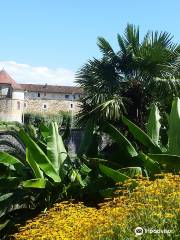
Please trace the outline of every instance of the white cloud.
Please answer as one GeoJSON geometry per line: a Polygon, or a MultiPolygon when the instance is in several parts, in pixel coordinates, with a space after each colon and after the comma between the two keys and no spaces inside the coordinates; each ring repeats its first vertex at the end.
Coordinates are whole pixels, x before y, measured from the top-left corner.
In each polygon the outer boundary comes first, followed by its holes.
{"type": "Polygon", "coordinates": [[[72,70],[61,68],[54,68],[56,69],[49,68],[45,66],[30,66],[32,65],[18,63],[14,61],[0,61],[0,71],[3,67],[9,75],[18,83],[24,83],[41,84],[45,84],[45,83],[54,85],[59,85],[70,86],[75,85],[74,80],[74,74],[72,70]]]}

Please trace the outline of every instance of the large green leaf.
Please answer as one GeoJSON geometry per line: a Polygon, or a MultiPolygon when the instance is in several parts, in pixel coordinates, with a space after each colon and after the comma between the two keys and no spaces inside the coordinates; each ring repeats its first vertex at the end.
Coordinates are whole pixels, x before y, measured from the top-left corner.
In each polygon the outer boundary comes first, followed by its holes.
{"type": "Polygon", "coordinates": [[[171,154],[176,155],[180,155],[180,100],[179,98],[175,98],[172,104],[171,113],[170,112],[169,123],[169,130],[168,135],[169,139],[168,146],[168,153],[171,154]]]}
{"type": "Polygon", "coordinates": [[[33,171],[36,178],[43,178],[43,173],[40,168],[38,164],[36,163],[31,155],[31,153],[28,149],[27,147],[26,150],[26,160],[30,166],[32,170],[33,171]]]}
{"type": "Polygon", "coordinates": [[[65,148],[63,143],[62,138],[59,134],[57,123],[53,123],[53,121],[50,125],[49,130],[49,136],[47,139],[47,155],[50,160],[56,171],[56,172],[60,172],[59,171],[63,164],[65,159],[67,158],[67,152],[65,148]]]}
{"type": "Polygon", "coordinates": [[[93,135],[95,127],[95,123],[94,120],[90,119],[89,119],[87,123],[86,127],[84,131],[84,135],[82,140],[81,141],[80,147],[78,153],[78,155],[79,157],[83,155],[84,154],[86,154],[88,150],[90,145],[91,145],[93,139],[93,135]]]}
{"type": "Polygon", "coordinates": [[[45,188],[46,186],[47,181],[48,181],[47,179],[39,178],[40,179],[36,178],[38,179],[33,179],[27,180],[22,182],[23,186],[23,187],[28,188],[45,188]]]}
{"type": "Polygon", "coordinates": [[[113,169],[101,164],[99,164],[99,168],[103,174],[104,174],[108,177],[112,179],[113,181],[118,182],[123,182],[131,178],[129,178],[129,177],[124,174],[119,172],[119,171],[113,169]]]}
{"type": "Polygon", "coordinates": [[[40,132],[44,139],[49,136],[49,129],[46,125],[45,126],[42,122],[39,127],[40,132]]]}
{"type": "Polygon", "coordinates": [[[30,153],[30,155],[39,166],[45,174],[55,181],[55,182],[59,182],[61,181],[60,177],[57,173],[55,169],[52,164],[48,158],[38,145],[27,135],[23,129],[22,128],[19,132],[19,135],[23,142],[24,142],[30,153]]]}
{"type": "Polygon", "coordinates": [[[153,158],[152,160],[150,156],[143,154],[145,153],[140,153],[137,158],[138,158],[141,163],[141,166],[148,170],[149,175],[148,173],[148,175],[155,176],[153,175],[161,172],[161,171],[159,163],[153,160],[153,158]]]}
{"type": "Polygon", "coordinates": [[[147,133],[150,138],[151,138],[155,145],[158,145],[159,143],[159,134],[161,125],[159,119],[160,121],[160,117],[159,110],[155,103],[154,102],[151,106],[150,116],[149,117],[147,125],[147,133]]]}
{"type": "Polygon", "coordinates": [[[155,161],[156,161],[164,166],[169,169],[180,169],[180,156],[167,154],[148,154],[149,157],[155,161]]]}
{"type": "Polygon", "coordinates": [[[118,145],[119,149],[121,153],[121,157],[124,158],[130,158],[138,155],[134,147],[133,146],[125,136],[117,129],[112,125],[108,123],[107,123],[103,125],[103,131],[109,135],[118,145]]]}
{"type": "Polygon", "coordinates": [[[127,126],[130,132],[131,132],[135,139],[136,139],[142,144],[149,148],[149,151],[155,153],[153,152],[157,153],[161,152],[160,148],[158,147],[148,135],[135,124],[129,120],[125,117],[123,115],[122,119],[123,123],[127,126]]]}
{"type": "Polygon", "coordinates": [[[23,175],[24,175],[24,171],[23,170],[25,167],[23,163],[16,158],[9,154],[5,152],[0,152],[0,163],[5,164],[7,166],[13,166],[17,171],[18,172],[23,175]]]}
{"type": "Polygon", "coordinates": [[[141,167],[125,167],[127,168],[122,168],[118,170],[119,172],[124,174],[129,177],[133,178],[138,176],[142,176],[142,171],[141,167]]]}

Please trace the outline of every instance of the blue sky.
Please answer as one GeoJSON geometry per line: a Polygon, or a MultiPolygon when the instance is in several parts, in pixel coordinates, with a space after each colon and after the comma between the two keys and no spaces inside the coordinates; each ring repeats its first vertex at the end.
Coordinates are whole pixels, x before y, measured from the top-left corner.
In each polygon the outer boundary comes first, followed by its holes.
{"type": "Polygon", "coordinates": [[[119,0],[88,0],[90,1],[79,0],[0,0],[0,6],[1,10],[0,19],[0,67],[4,66],[18,81],[40,82],[44,81],[70,84],[75,72],[90,58],[95,57],[99,57],[100,55],[96,42],[98,36],[103,36],[117,49],[116,35],[123,32],[127,23],[132,23],[140,26],[142,35],[148,30],[165,30],[171,33],[174,37],[174,42],[180,42],[180,32],[179,28],[180,16],[180,0],[152,0],[150,1],[136,0],[123,1],[119,0]]]}

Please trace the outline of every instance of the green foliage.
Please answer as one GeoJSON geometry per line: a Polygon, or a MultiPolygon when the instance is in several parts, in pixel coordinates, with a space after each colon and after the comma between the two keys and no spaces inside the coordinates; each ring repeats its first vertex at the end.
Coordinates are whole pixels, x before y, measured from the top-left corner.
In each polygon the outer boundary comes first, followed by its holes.
{"type": "MultiPolygon", "coordinates": [[[[169,118],[169,125],[168,138],[169,138],[167,147],[160,143],[159,133],[160,131],[160,123],[159,110],[153,105],[151,109],[151,112],[149,117],[147,129],[149,136],[136,125],[125,118],[122,119],[123,123],[127,125],[129,130],[133,135],[135,139],[139,141],[142,144],[147,147],[148,157],[141,154],[140,159],[144,161],[143,158],[147,159],[151,158],[150,162],[154,161],[159,162],[164,169],[176,171],[180,168],[180,163],[179,158],[180,154],[179,150],[180,142],[180,131],[179,127],[180,123],[180,102],[179,98],[175,98],[172,104],[171,112],[169,118]]],[[[153,167],[151,171],[155,172],[158,167],[153,167]]],[[[155,164],[151,164],[152,166],[155,164]]]]}
{"type": "Polygon", "coordinates": [[[153,103],[151,106],[150,116],[149,117],[147,125],[146,125],[148,137],[149,136],[157,147],[159,144],[159,137],[161,124],[160,123],[160,115],[159,110],[156,104],[153,103]]]}
{"type": "Polygon", "coordinates": [[[140,142],[142,144],[143,144],[150,149],[150,151],[154,152],[155,150],[155,152],[160,151],[159,147],[155,144],[151,138],[140,128],[135,124],[129,120],[125,117],[123,115],[122,119],[123,123],[128,127],[129,131],[133,134],[134,138],[140,142]]]}
{"type": "Polygon", "coordinates": [[[106,123],[103,127],[103,131],[111,136],[112,139],[117,143],[121,153],[122,153],[123,158],[127,159],[132,157],[137,156],[137,153],[135,149],[126,137],[116,128],[112,125],[108,123],[106,123]]]}
{"type": "Polygon", "coordinates": [[[123,115],[121,124],[127,127],[132,136],[126,133],[109,123],[103,121],[103,124],[97,125],[94,118],[88,120],[80,148],[76,159],[70,159],[66,147],[63,142],[63,138],[59,133],[59,129],[57,123],[51,122],[48,126],[42,123],[37,130],[30,126],[23,128],[21,127],[17,132],[20,139],[26,147],[26,157],[23,162],[14,156],[4,152],[0,152],[0,163],[4,168],[4,173],[0,179],[0,220],[0,224],[6,228],[12,224],[12,215],[25,208],[28,209],[43,209],[50,206],[56,201],[67,198],[77,198],[75,199],[98,201],[104,197],[111,197],[115,188],[114,183],[127,181],[131,181],[129,188],[130,190],[137,186],[136,177],[143,176],[153,179],[163,171],[170,171],[177,172],[180,168],[180,159],[178,145],[179,131],[178,133],[179,111],[179,99],[175,97],[169,119],[169,130],[168,135],[171,140],[167,146],[163,146],[161,142],[160,125],[160,116],[159,111],[156,105],[152,105],[147,126],[147,133],[123,115]],[[101,133],[108,135],[111,140],[110,146],[115,146],[112,152],[114,158],[106,154],[100,147],[99,137],[101,133]],[[173,133],[177,144],[172,151],[173,133]],[[138,148],[136,142],[140,143],[138,148]]]}
{"type": "Polygon", "coordinates": [[[49,114],[45,113],[43,114],[29,113],[25,113],[24,116],[24,123],[28,125],[34,125],[35,127],[39,127],[42,123],[46,125],[49,125],[53,120],[53,122],[57,122],[58,125],[61,125],[65,127],[67,122],[70,118],[71,120],[71,114],[70,112],[66,112],[62,111],[56,114],[49,114]]]}
{"type": "Polygon", "coordinates": [[[91,119],[87,122],[87,125],[85,129],[83,138],[81,142],[80,148],[78,154],[79,157],[88,152],[88,149],[92,142],[93,138],[93,136],[95,128],[95,121],[91,119]]]}
{"type": "MultiPolygon", "coordinates": [[[[22,162],[15,157],[5,152],[0,152],[0,164],[5,167],[4,175],[0,176],[0,222],[3,235],[4,229],[2,228],[10,228],[14,222],[14,216],[20,216],[21,209],[27,209],[28,212],[40,210],[50,206],[59,199],[66,198],[69,193],[76,186],[79,190],[85,186],[78,169],[70,159],[68,155],[58,128],[57,123],[51,122],[50,126],[48,127],[42,124],[38,131],[34,131],[34,127],[30,126],[24,128],[15,129],[16,134],[18,135],[21,142],[25,145],[26,151],[26,159],[22,162]]],[[[83,175],[86,177],[87,173],[83,175]]]]}
{"type": "Polygon", "coordinates": [[[168,150],[167,148],[168,153],[178,155],[180,155],[180,120],[180,99],[176,97],[172,104],[171,112],[169,118],[169,130],[168,134],[169,138],[168,145],[168,150]]]}
{"type": "Polygon", "coordinates": [[[129,177],[128,176],[121,173],[115,170],[112,170],[114,169],[108,167],[101,164],[100,163],[99,167],[102,173],[103,173],[107,176],[111,178],[111,179],[117,183],[118,182],[123,182],[129,179],[129,177]]]}
{"type": "Polygon", "coordinates": [[[97,44],[102,54],[100,59],[95,58],[89,61],[77,72],[76,81],[84,90],[84,97],[81,99],[82,103],[82,109],[78,116],[79,124],[85,124],[89,118],[94,118],[98,122],[108,121],[112,123],[118,122],[123,114],[127,112],[128,118],[142,126],[146,120],[147,108],[152,101],[158,101],[166,109],[174,96],[179,96],[180,89],[179,72],[180,67],[179,54],[179,46],[173,43],[171,35],[166,32],[148,31],[142,39],[140,39],[140,32],[138,27],[128,24],[123,35],[117,35],[117,39],[119,46],[119,50],[115,51],[107,40],[99,36],[97,44]]]}

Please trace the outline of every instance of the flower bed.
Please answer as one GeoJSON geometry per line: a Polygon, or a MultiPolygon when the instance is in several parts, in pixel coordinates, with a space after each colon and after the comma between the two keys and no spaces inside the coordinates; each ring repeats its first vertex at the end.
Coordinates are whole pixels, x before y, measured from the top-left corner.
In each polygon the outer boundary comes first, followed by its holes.
{"type": "Polygon", "coordinates": [[[178,223],[180,220],[180,189],[179,185],[180,181],[179,175],[165,174],[154,181],[150,181],[146,179],[138,179],[139,185],[133,192],[129,192],[128,187],[130,182],[118,186],[119,190],[116,192],[116,196],[112,199],[110,199],[100,205],[100,209],[84,206],[83,203],[74,204],[70,202],[64,202],[56,204],[46,213],[39,216],[38,217],[27,222],[25,226],[21,226],[18,233],[13,236],[13,239],[24,240],[41,240],[39,239],[54,240],[58,239],[67,240],[75,240],[79,239],[92,240],[113,240],[136,239],[135,228],[142,227],[144,232],[140,238],[143,239],[179,239],[180,237],[178,233],[178,223]]]}

